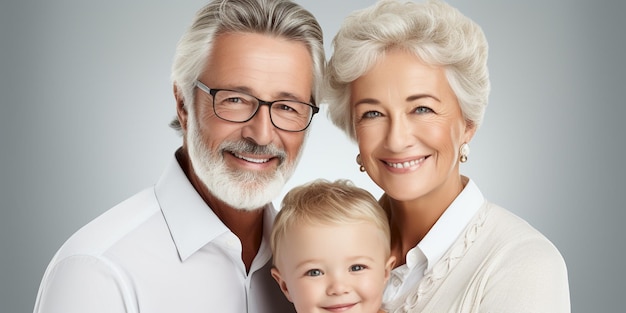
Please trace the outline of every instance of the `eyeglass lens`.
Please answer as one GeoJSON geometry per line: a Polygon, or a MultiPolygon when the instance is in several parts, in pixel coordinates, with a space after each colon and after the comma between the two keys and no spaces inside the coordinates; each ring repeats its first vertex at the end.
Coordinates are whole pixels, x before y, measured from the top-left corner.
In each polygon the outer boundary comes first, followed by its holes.
{"type": "MultiPolygon", "coordinates": [[[[214,109],[216,114],[223,119],[235,122],[243,122],[249,120],[256,112],[259,105],[259,100],[252,96],[242,93],[226,90],[219,90],[214,97],[214,109]]],[[[309,105],[295,101],[283,100],[272,102],[270,109],[270,116],[274,125],[279,128],[290,131],[300,131],[306,128],[310,122],[313,110],[309,105]]]]}

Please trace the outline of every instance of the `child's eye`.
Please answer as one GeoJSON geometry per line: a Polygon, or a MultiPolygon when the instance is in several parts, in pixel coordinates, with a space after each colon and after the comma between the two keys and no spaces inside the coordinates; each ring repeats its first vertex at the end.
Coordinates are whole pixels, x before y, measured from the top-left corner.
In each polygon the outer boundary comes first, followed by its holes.
{"type": "Polygon", "coordinates": [[[306,272],[306,276],[313,276],[313,277],[322,275],[323,274],[321,270],[317,269],[311,269],[306,272]]]}
{"type": "Polygon", "coordinates": [[[365,265],[355,264],[357,265],[353,265],[350,267],[350,271],[354,272],[359,271],[361,271],[367,268],[365,265]]]}

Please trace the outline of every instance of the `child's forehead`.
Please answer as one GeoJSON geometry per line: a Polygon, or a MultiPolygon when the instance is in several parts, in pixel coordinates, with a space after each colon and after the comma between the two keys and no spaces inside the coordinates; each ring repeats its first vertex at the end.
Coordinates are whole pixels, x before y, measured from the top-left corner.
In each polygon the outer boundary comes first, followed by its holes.
{"type": "Polygon", "coordinates": [[[294,221],[288,228],[288,232],[292,232],[305,230],[309,232],[327,232],[334,229],[353,228],[358,228],[371,231],[382,231],[378,225],[371,220],[367,219],[341,219],[329,221],[330,220],[299,219],[301,220],[294,221]]]}
{"type": "Polygon", "coordinates": [[[276,257],[277,264],[286,268],[299,269],[310,266],[319,267],[336,266],[342,268],[358,263],[384,264],[389,254],[389,243],[383,231],[372,223],[302,223],[294,226],[285,234],[276,257]]]}
{"type": "Polygon", "coordinates": [[[389,250],[387,242],[382,231],[374,226],[361,224],[325,225],[310,225],[294,228],[292,232],[286,236],[280,254],[295,263],[322,264],[353,264],[350,262],[384,262],[389,250]]]}
{"type": "Polygon", "coordinates": [[[332,244],[348,244],[361,243],[365,240],[373,240],[379,237],[384,239],[385,235],[383,230],[374,223],[369,221],[359,222],[313,222],[309,221],[292,224],[285,237],[283,241],[290,241],[294,244],[307,244],[315,246],[316,242],[320,247],[329,246],[332,244]]]}

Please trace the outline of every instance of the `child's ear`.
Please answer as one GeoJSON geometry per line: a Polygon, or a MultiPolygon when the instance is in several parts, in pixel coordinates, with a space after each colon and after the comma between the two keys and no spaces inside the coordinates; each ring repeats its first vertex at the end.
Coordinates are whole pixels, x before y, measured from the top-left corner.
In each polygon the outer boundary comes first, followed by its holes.
{"type": "Polygon", "coordinates": [[[393,268],[395,264],[396,260],[395,256],[390,256],[388,260],[385,265],[385,283],[389,279],[391,271],[393,268]]]}
{"type": "Polygon", "coordinates": [[[272,267],[271,270],[271,274],[278,284],[281,290],[287,299],[291,302],[293,302],[290,296],[290,294],[285,281],[282,278],[279,271],[276,267],[272,267]]]}

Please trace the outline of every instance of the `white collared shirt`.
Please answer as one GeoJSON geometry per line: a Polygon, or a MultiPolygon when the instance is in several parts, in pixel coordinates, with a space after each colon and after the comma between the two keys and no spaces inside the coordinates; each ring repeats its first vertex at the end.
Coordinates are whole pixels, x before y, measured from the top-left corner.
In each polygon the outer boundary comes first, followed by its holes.
{"type": "Polygon", "coordinates": [[[384,292],[383,301],[390,302],[407,292],[413,287],[417,285],[427,271],[431,269],[441,258],[444,254],[452,245],[468,224],[472,218],[478,211],[485,200],[482,194],[474,182],[470,179],[463,190],[445,211],[422,240],[413,248],[408,251],[406,257],[406,263],[392,270],[390,279],[384,292]]]}
{"type": "Polygon", "coordinates": [[[49,312],[79,313],[90,312],[148,312],[152,313],[179,312],[191,313],[196,312],[253,312],[257,313],[295,312],[292,304],[287,301],[270,274],[271,260],[268,238],[276,212],[270,203],[264,210],[264,238],[248,274],[241,258],[242,250],[240,240],[224,225],[203,200],[188,180],[174,157],[171,163],[155,186],[137,194],[111,209],[76,232],[60,249],[49,264],[42,280],[34,309],[34,313],[49,312]]]}

